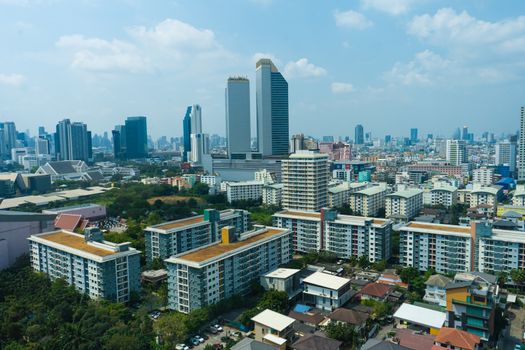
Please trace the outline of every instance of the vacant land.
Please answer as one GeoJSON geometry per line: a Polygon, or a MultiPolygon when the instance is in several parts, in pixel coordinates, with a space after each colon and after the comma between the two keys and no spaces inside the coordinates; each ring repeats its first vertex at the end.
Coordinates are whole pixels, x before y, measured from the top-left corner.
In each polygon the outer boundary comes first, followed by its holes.
{"type": "Polygon", "coordinates": [[[167,196],[158,196],[150,198],[146,201],[151,205],[155,203],[155,201],[159,200],[165,203],[170,204],[175,203],[178,201],[187,201],[191,199],[193,199],[199,204],[205,204],[206,202],[203,198],[197,197],[188,196],[176,195],[171,195],[167,196]]]}

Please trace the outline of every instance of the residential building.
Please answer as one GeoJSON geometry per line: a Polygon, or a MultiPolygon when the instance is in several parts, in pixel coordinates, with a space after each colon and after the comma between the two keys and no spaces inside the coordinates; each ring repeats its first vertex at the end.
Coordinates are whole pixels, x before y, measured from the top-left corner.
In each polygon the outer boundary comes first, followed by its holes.
{"type": "Polygon", "coordinates": [[[455,166],[459,166],[465,163],[467,163],[468,159],[467,151],[466,146],[466,141],[462,140],[447,140],[446,147],[446,159],[451,165],[455,166]]]}
{"type": "Polygon", "coordinates": [[[264,185],[262,191],[262,200],[263,204],[267,205],[276,206],[281,206],[282,198],[282,193],[284,185],[281,183],[278,183],[274,184],[264,185]]]}
{"type": "Polygon", "coordinates": [[[255,340],[258,341],[275,346],[278,350],[286,350],[288,344],[293,339],[294,333],[293,325],[296,321],[292,318],[268,309],[267,309],[256,315],[251,319],[254,323],[254,328],[255,340]]]}
{"type": "Polygon", "coordinates": [[[459,178],[463,176],[464,171],[463,167],[457,165],[453,165],[443,162],[430,162],[424,161],[426,162],[419,162],[407,166],[408,171],[425,171],[434,174],[444,174],[448,176],[459,178]]]}
{"type": "Polygon", "coordinates": [[[386,184],[381,183],[381,184],[375,186],[371,186],[365,189],[351,193],[349,201],[350,207],[354,213],[358,213],[361,215],[369,217],[373,217],[378,215],[380,209],[385,208],[385,204],[387,192],[386,184]]]}
{"type": "Polygon", "coordinates": [[[518,181],[521,182],[525,181],[525,106],[521,106],[520,129],[519,134],[518,157],[518,169],[517,167],[518,175],[518,181]]]}
{"type": "Polygon", "coordinates": [[[328,182],[330,177],[329,172],[328,155],[318,153],[311,151],[299,151],[282,160],[282,181],[283,185],[282,204],[283,208],[293,210],[317,211],[328,204],[328,182]]]}
{"type": "Polygon", "coordinates": [[[266,184],[273,184],[277,182],[277,177],[275,173],[266,169],[261,169],[263,170],[256,171],[254,174],[254,179],[257,181],[261,181],[265,183],[266,184]]]}
{"type": "Polygon", "coordinates": [[[380,283],[368,283],[359,291],[359,295],[361,300],[373,300],[382,302],[386,301],[388,297],[393,290],[393,287],[389,285],[380,283]]]}
{"type": "Polygon", "coordinates": [[[333,310],[343,306],[348,302],[353,294],[351,288],[351,284],[349,279],[322,272],[315,272],[303,280],[303,284],[304,288],[303,293],[303,302],[309,305],[312,305],[317,308],[329,311],[333,311],[333,310]]]}
{"type": "Polygon", "coordinates": [[[91,153],[91,141],[90,132],[88,132],[86,124],[79,122],[72,122],[68,119],[64,119],[57,124],[56,129],[55,141],[56,159],[59,160],[77,160],[88,161],[91,153]]]}
{"type": "Polygon", "coordinates": [[[435,345],[437,345],[438,349],[470,350],[476,350],[481,349],[480,342],[481,344],[481,340],[480,336],[464,331],[459,329],[446,327],[442,327],[436,336],[435,341],[435,345]]]}
{"type": "Polygon", "coordinates": [[[386,195],[385,200],[385,205],[386,207],[385,214],[387,218],[393,219],[406,222],[417,216],[423,205],[423,191],[415,188],[410,188],[408,189],[402,189],[393,193],[386,195]]]}
{"type": "Polygon", "coordinates": [[[250,292],[253,280],[258,280],[260,276],[290,261],[292,257],[291,230],[257,226],[253,230],[237,235],[231,227],[223,227],[221,232],[222,240],[182,253],[173,256],[165,261],[168,271],[168,307],[179,312],[188,313],[196,309],[219,302],[234,295],[244,295],[250,292]]]}
{"type": "Polygon", "coordinates": [[[513,194],[512,204],[515,206],[519,206],[521,207],[525,206],[525,185],[520,184],[516,186],[516,189],[513,194]]]}
{"type": "Polygon", "coordinates": [[[229,203],[237,201],[246,200],[259,200],[262,198],[263,194],[264,183],[260,181],[251,180],[253,181],[231,182],[225,182],[225,187],[227,199],[229,203]]]}
{"type": "Polygon", "coordinates": [[[288,84],[271,60],[262,58],[256,62],[256,107],[258,152],[265,156],[283,156],[288,154],[289,148],[289,119],[288,96],[288,84]]]}
{"type": "Polygon", "coordinates": [[[264,343],[248,337],[246,337],[241,339],[241,340],[231,347],[231,350],[276,350],[275,346],[264,343]]]}
{"type": "Polygon", "coordinates": [[[302,290],[300,284],[300,269],[279,268],[260,276],[260,282],[261,286],[266,290],[276,290],[286,292],[291,299],[298,295],[302,290]]]}
{"type": "Polygon", "coordinates": [[[329,185],[328,192],[328,206],[337,208],[349,204],[350,197],[351,193],[367,188],[369,185],[365,182],[345,182],[347,181],[341,183],[334,186],[329,185]]]}
{"type": "Polygon", "coordinates": [[[337,308],[328,316],[329,322],[334,322],[341,323],[353,326],[358,332],[366,328],[367,321],[369,320],[370,316],[368,313],[346,308],[337,308]]]}
{"type": "Polygon", "coordinates": [[[54,228],[53,223],[55,215],[14,211],[0,210],[0,270],[10,267],[16,262],[16,260],[25,254],[29,253],[29,247],[27,243],[27,238],[31,235],[53,230],[54,228]]]}
{"type": "Polygon", "coordinates": [[[470,194],[470,207],[477,207],[481,205],[490,205],[493,209],[493,213],[495,213],[498,202],[502,197],[503,193],[503,187],[498,185],[487,186],[483,186],[475,183],[472,190],[470,194]]]}
{"type": "Polygon", "coordinates": [[[134,116],[132,117],[128,117],[125,122],[126,144],[126,155],[127,159],[139,159],[148,157],[148,151],[147,118],[144,116],[134,116]]]}
{"type": "Polygon", "coordinates": [[[508,166],[511,173],[514,173],[516,169],[516,162],[517,156],[516,147],[516,143],[512,141],[506,140],[505,141],[501,141],[496,144],[495,149],[495,165],[501,165],[508,166]]]}
{"type": "Polygon", "coordinates": [[[231,209],[227,210],[219,211],[212,209],[205,209],[204,215],[200,215],[178,220],[162,223],[157,225],[149,226],[144,230],[145,241],[146,259],[149,262],[156,258],[163,259],[200,247],[210,244],[219,240],[221,228],[228,226],[233,227],[235,231],[239,234],[248,230],[249,220],[249,212],[242,210],[235,210],[231,209]]]}
{"type": "Polygon", "coordinates": [[[446,307],[446,285],[450,283],[451,279],[443,275],[436,274],[429,277],[425,284],[426,285],[425,294],[423,300],[427,302],[432,304],[436,304],[442,307],[446,307]]]}
{"type": "Polygon", "coordinates": [[[14,122],[4,122],[0,124],[0,158],[9,159],[11,155],[11,150],[17,147],[16,141],[17,139],[17,134],[16,127],[14,122]]]}
{"type": "Polygon", "coordinates": [[[192,106],[188,106],[186,112],[185,116],[183,119],[183,147],[184,149],[182,158],[183,162],[187,162],[191,153],[191,116],[192,106]]]}
{"type": "Polygon", "coordinates": [[[429,308],[406,303],[403,303],[396,311],[393,316],[402,325],[407,325],[413,329],[419,329],[426,333],[433,335],[436,335],[445,323],[447,314],[444,312],[429,308]]]}
{"type": "Polygon", "coordinates": [[[433,206],[443,206],[447,208],[451,207],[457,203],[458,192],[458,188],[447,183],[441,182],[435,182],[432,189],[426,190],[423,194],[423,204],[433,206]]]}
{"type": "Polygon", "coordinates": [[[341,341],[335,340],[322,335],[322,333],[317,333],[313,334],[307,334],[300,338],[291,345],[291,349],[296,350],[340,350],[342,343],[341,341]]]}
{"type": "Polygon", "coordinates": [[[251,152],[251,146],[250,105],[250,87],[249,80],[244,77],[230,77],[227,81],[227,86],[225,91],[226,121],[226,134],[228,147],[227,148],[228,154],[230,158],[236,158],[236,154],[251,152]]]}
{"type": "Polygon", "coordinates": [[[292,231],[294,251],[304,253],[312,251],[329,251],[342,258],[366,256],[372,262],[387,260],[391,257],[391,246],[392,224],[390,220],[343,215],[339,215],[335,209],[324,208],[318,213],[299,211],[292,211],[284,210],[273,215],[273,226],[287,228],[292,231]]]}
{"type": "Polygon", "coordinates": [[[319,145],[319,153],[323,153],[328,155],[330,160],[351,160],[352,156],[351,145],[346,143],[340,142],[334,143],[336,142],[321,142],[319,145]]]}
{"type": "Polygon", "coordinates": [[[105,299],[118,302],[128,302],[132,293],[138,293],[140,289],[140,251],[130,247],[130,242],[117,244],[109,242],[103,240],[103,234],[96,228],[91,228],[86,230],[84,235],[61,230],[33,235],[29,236],[31,266],[35,271],[45,273],[52,279],[62,278],[80,292],[86,294],[93,299],[105,299]]]}
{"type": "Polygon", "coordinates": [[[489,186],[493,184],[494,182],[494,168],[480,167],[482,168],[474,169],[473,172],[473,181],[474,183],[478,183],[484,186],[489,186]]]}

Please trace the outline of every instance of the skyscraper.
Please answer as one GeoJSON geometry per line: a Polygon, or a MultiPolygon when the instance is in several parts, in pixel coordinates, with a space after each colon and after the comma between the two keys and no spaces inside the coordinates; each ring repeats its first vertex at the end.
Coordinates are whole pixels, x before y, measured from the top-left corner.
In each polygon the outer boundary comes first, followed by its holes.
{"type": "Polygon", "coordinates": [[[57,124],[56,129],[55,141],[56,145],[55,144],[56,160],[80,160],[89,161],[91,152],[90,148],[91,146],[90,134],[87,129],[87,125],[80,122],[75,122],[71,123],[70,119],[64,119],[57,124]]]}
{"type": "Polygon", "coordinates": [[[0,152],[4,157],[11,158],[11,149],[16,148],[17,133],[16,128],[14,122],[4,122],[2,130],[2,151],[0,152]]]}
{"type": "Polygon", "coordinates": [[[448,162],[452,165],[458,166],[468,162],[468,158],[466,146],[466,141],[462,140],[447,140],[446,147],[446,158],[448,162]]]}
{"type": "Polygon", "coordinates": [[[249,79],[242,77],[230,77],[227,81],[227,86],[225,90],[226,124],[226,134],[228,149],[228,155],[232,158],[236,158],[235,153],[245,153],[251,151],[250,100],[250,96],[249,79]]]}
{"type": "Polygon", "coordinates": [[[355,138],[354,142],[356,145],[360,145],[364,144],[364,129],[362,125],[361,124],[357,124],[355,128],[355,138]]]}
{"type": "Polygon", "coordinates": [[[191,107],[190,122],[190,147],[191,151],[187,154],[190,162],[195,163],[202,163],[203,154],[207,154],[209,151],[209,139],[208,135],[202,133],[202,110],[199,104],[195,104],[191,107]]]}
{"type": "Polygon", "coordinates": [[[191,134],[197,134],[202,133],[202,110],[200,105],[196,104],[192,106],[190,118],[191,124],[191,134]]]}
{"type": "Polygon", "coordinates": [[[410,131],[410,139],[411,143],[417,143],[418,139],[418,129],[416,128],[411,128],[410,131]]]}
{"type": "Polygon", "coordinates": [[[184,162],[187,162],[188,160],[189,155],[191,151],[191,116],[192,106],[188,106],[186,112],[185,116],[183,120],[183,144],[184,150],[183,155],[182,157],[184,162]]]}
{"type": "Polygon", "coordinates": [[[525,182],[525,107],[521,106],[521,110],[520,131],[519,135],[518,164],[518,182],[525,182]]]}
{"type": "Polygon", "coordinates": [[[330,179],[329,168],[328,155],[312,151],[299,151],[290,155],[288,159],[282,159],[282,180],[283,184],[282,205],[284,209],[294,210],[317,211],[328,204],[328,183],[330,179]]]}
{"type": "MultiPolygon", "coordinates": [[[[497,143],[495,147],[495,165],[505,165],[509,166],[509,171],[514,172],[516,168],[516,143],[506,140],[497,143]]],[[[487,137],[488,139],[488,134],[487,137]]]]}
{"type": "Polygon", "coordinates": [[[257,122],[257,130],[258,150],[263,156],[278,155],[287,155],[289,150],[289,126],[288,83],[277,69],[270,59],[260,59],[256,64],[256,100],[257,122]]]}
{"type": "Polygon", "coordinates": [[[147,120],[145,116],[135,116],[133,117],[128,117],[125,122],[126,144],[126,154],[128,159],[132,159],[147,158],[148,154],[147,120]]]}

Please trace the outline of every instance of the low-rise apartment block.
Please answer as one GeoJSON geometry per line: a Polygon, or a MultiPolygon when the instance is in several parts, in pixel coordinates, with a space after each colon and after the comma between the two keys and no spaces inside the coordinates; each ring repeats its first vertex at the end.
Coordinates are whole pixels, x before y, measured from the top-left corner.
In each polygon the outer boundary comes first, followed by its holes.
{"type": "Polygon", "coordinates": [[[391,220],[342,215],[338,214],[334,209],[324,208],[318,213],[284,210],[273,215],[273,226],[291,229],[293,237],[293,247],[295,251],[304,253],[323,250],[332,252],[341,258],[366,256],[372,262],[390,259],[391,253],[391,246],[392,224],[391,220]]]}
{"type": "Polygon", "coordinates": [[[443,206],[447,208],[451,207],[457,203],[457,195],[458,188],[449,184],[441,182],[436,182],[432,189],[425,190],[423,197],[423,204],[433,206],[443,206]]]}
{"type": "Polygon", "coordinates": [[[374,217],[372,216],[377,216],[380,209],[385,208],[385,200],[387,193],[387,189],[386,184],[381,184],[377,186],[372,186],[368,188],[358,191],[351,193],[349,200],[349,204],[354,213],[359,213],[360,215],[374,217]]]}
{"type": "Polygon", "coordinates": [[[175,255],[165,261],[168,271],[168,307],[179,312],[188,313],[196,309],[219,302],[234,295],[244,295],[248,293],[253,282],[259,280],[260,276],[275,269],[280,265],[289,262],[292,256],[291,230],[285,229],[258,226],[254,230],[240,234],[236,234],[233,228],[227,227],[221,228],[222,240],[187,252],[175,255]]]}
{"type": "Polygon", "coordinates": [[[220,228],[227,226],[234,227],[237,233],[241,233],[248,230],[249,220],[249,212],[242,210],[229,210],[219,211],[212,209],[206,209],[203,215],[167,222],[147,227],[144,232],[145,237],[146,259],[148,262],[156,258],[165,259],[171,256],[212,243],[220,239],[220,228]]]}
{"type": "Polygon", "coordinates": [[[300,269],[279,268],[261,276],[260,281],[261,286],[266,290],[276,290],[286,292],[291,299],[301,292],[300,279],[300,269]]]}
{"type": "Polygon", "coordinates": [[[481,205],[490,205],[494,209],[492,213],[495,213],[498,202],[501,198],[503,194],[503,187],[497,185],[487,186],[483,186],[478,184],[474,184],[472,190],[470,194],[470,207],[477,207],[481,205]]]}
{"type": "Polygon", "coordinates": [[[276,183],[274,184],[268,184],[263,187],[262,194],[262,200],[263,204],[268,205],[279,206],[281,205],[282,197],[283,186],[285,186],[281,183],[276,183]]]}
{"type": "Polygon", "coordinates": [[[423,191],[419,189],[405,189],[386,195],[386,217],[388,218],[406,222],[407,221],[415,217],[419,212],[423,206],[423,191]]]}
{"type": "Polygon", "coordinates": [[[322,272],[315,272],[303,280],[304,289],[303,294],[303,302],[314,306],[320,309],[331,311],[344,305],[349,301],[352,295],[351,284],[350,279],[336,276],[322,272]]]}
{"type": "Polygon", "coordinates": [[[344,182],[333,186],[329,186],[328,191],[328,206],[333,208],[334,207],[341,207],[349,203],[351,193],[361,190],[366,189],[369,185],[365,182],[360,183],[350,182],[344,182]]]}
{"type": "Polygon", "coordinates": [[[525,206],[525,185],[517,185],[513,195],[513,199],[512,203],[514,206],[518,206],[522,207],[525,206]]]}
{"type": "Polygon", "coordinates": [[[29,236],[31,266],[36,271],[45,273],[52,279],[62,278],[79,291],[86,294],[93,299],[105,299],[118,302],[126,302],[130,300],[131,293],[140,291],[140,251],[130,247],[130,243],[115,244],[110,242],[104,241],[102,233],[96,228],[86,229],[85,235],[61,230],[29,236]]]}
{"type": "Polygon", "coordinates": [[[225,189],[228,202],[231,203],[235,201],[246,200],[261,200],[263,193],[264,182],[260,181],[250,180],[252,181],[232,182],[226,182],[225,189]]]}

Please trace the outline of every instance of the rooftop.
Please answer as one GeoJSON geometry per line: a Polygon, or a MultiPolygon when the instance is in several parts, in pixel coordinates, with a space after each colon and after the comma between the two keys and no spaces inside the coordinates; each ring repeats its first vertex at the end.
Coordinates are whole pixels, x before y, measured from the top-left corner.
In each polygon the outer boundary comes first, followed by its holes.
{"type": "Polygon", "coordinates": [[[284,210],[284,211],[277,212],[276,215],[282,215],[295,216],[312,218],[316,219],[320,219],[321,217],[320,213],[315,212],[297,211],[284,210]]]}
{"type": "Polygon", "coordinates": [[[342,342],[316,334],[308,334],[298,339],[295,343],[292,344],[292,348],[296,350],[338,350],[342,344],[342,342]]]}
{"type": "Polygon", "coordinates": [[[431,276],[430,276],[426,282],[424,283],[427,285],[433,286],[437,286],[443,288],[450,282],[451,282],[451,279],[443,275],[436,274],[431,276]]]}
{"type": "Polygon", "coordinates": [[[423,193],[423,191],[419,189],[407,189],[405,190],[397,191],[393,193],[387,195],[387,196],[394,197],[394,196],[398,197],[409,198],[423,193]]]}
{"type": "Polygon", "coordinates": [[[330,289],[337,290],[341,288],[347,284],[350,283],[350,279],[345,278],[336,276],[322,272],[315,272],[303,280],[303,283],[314,284],[312,285],[322,286],[330,289]]]}
{"type": "Polygon", "coordinates": [[[104,248],[100,246],[96,246],[85,241],[85,239],[83,235],[78,234],[61,230],[49,233],[41,234],[31,237],[37,237],[44,240],[74,249],[92,254],[101,257],[112,255],[116,253],[114,250],[108,248],[104,248]]]}
{"type": "Polygon", "coordinates": [[[437,311],[426,308],[413,305],[407,303],[403,303],[394,314],[394,318],[400,319],[415,324],[427,327],[436,328],[438,329],[442,327],[445,321],[446,317],[446,313],[444,312],[437,311]]]}
{"type": "Polygon", "coordinates": [[[279,278],[284,279],[288,278],[301,271],[299,269],[279,268],[277,269],[272,271],[264,275],[264,277],[275,278],[279,278]]]}
{"type": "Polygon", "coordinates": [[[386,191],[386,188],[382,186],[373,186],[368,188],[354,192],[356,194],[361,194],[366,195],[368,196],[373,195],[386,191]]]}
{"type": "Polygon", "coordinates": [[[448,232],[461,233],[470,234],[470,227],[465,227],[453,225],[436,224],[432,224],[419,222],[411,222],[406,225],[402,228],[421,229],[435,231],[448,232]]]}
{"type": "Polygon", "coordinates": [[[287,231],[286,229],[272,228],[268,227],[258,231],[259,232],[249,237],[228,244],[216,243],[185,253],[176,256],[173,258],[199,263],[201,263],[209,259],[231,252],[235,250],[264,240],[283,233],[287,231]]]}
{"type": "Polygon", "coordinates": [[[442,327],[436,337],[435,341],[438,343],[450,345],[455,348],[459,348],[469,350],[475,350],[477,346],[481,343],[480,337],[471,333],[461,330],[453,328],[442,327]]]}
{"type": "Polygon", "coordinates": [[[164,230],[169,230],[186,226],[197,224],[204,222],[204,216],[200,215],[198,216],[192,217],[178,220],[165,223],[153,226],[151,227],[154,228],[164,230]]]}
{"type": "Polygon", "coordinates": [[[253,322],[261,324],[276,330],[280,332],[288,327],[294,323],[295,319],[268,309],[266,309],[260,313],[255,316],[251,319],[253,322]]]}

